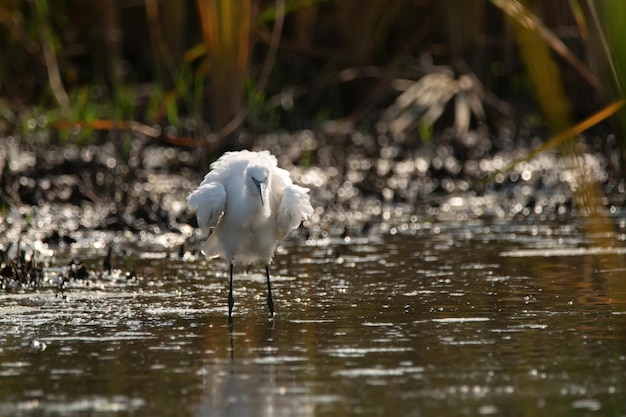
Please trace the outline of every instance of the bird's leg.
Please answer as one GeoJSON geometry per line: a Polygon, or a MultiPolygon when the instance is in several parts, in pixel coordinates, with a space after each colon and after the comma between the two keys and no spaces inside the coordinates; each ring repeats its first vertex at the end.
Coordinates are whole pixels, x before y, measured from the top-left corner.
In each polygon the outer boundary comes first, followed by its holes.
{"type": "Polygon", "coordinates": [[[269,309],[271,318],[273,318],[274,314],[274,308],[271,290],[270,278],[269,267],[269,263],[264,266],[266,267],[267,287],[268,291],[267,302],[269,309]]]}
{"type": "Polygon", "coordinates": [[[230,277],[229,292],[228,297],[229,315],[229,319],[233,320],[232,319],[232,312],[234,304],[233,289],[233,271],[234,267],[232,263],[230,265],[230,277]]]}

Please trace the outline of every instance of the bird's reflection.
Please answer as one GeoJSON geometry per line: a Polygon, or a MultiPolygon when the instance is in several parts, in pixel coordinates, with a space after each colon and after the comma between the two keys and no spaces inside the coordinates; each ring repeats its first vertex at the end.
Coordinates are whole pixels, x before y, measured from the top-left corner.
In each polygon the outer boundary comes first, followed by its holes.
{"type": "Polygon", "coordinates": [[[237,345],[253,336],[250,326],[242,331],[235,331],[235,322],[229,319],[228,334],[230,344],[228,361],[210,363],[203,368],[204,382],[203,394],[196,409],[195,415],[200,417],[207,416],[272,416],[309,416],[314,414],[314,402],[304,386],[294,381],[292,366],[289,362],[281,362],[276,349],[273,345],[275,328],[274,321],[270,319],[267,329],[267,340],[262,344],[262,357],[250,356],[250,349],[237,345]]]}
{"type": "MultiPolygon", "coordinates": [[[[229,316],[228,321],[228,325],[230,345],[230,356],[231,364],[235,365],[234,364],[235,357],[234,328],[234,320],[232,316],[229,316]]],[[[273,334],[275,326],[275,322],[272,316],[268,321],[268,331],[267,342],[270,346],[273,341],[273,334]]]]}

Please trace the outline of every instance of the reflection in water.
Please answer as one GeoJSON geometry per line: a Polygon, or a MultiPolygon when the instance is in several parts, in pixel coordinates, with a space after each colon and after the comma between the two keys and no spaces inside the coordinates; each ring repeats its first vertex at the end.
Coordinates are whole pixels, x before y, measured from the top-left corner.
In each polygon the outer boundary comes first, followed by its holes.
{"type": "Polygon", "coordinates": [[[295,385],[281,384],[277,382],[277,368],[281,367],[282,363],[262,365],[248,363],[241,366],[235,366],[228,370],[221,366],[213,365],[205,369],[206,374],[204,383],[206,390],[194,415],[202,416],[314,416],[314,404],[307,391],[295,385]]]}
{"type": "Polygon", "coordinates": [[[230,354],[230,361],[214,362],[203,366],[199,373],[203,378],[203,390],[194,416],[314,416],[314,404],[308,389],[294,381],[287,371],[296,364],[307,362],[305,357],[277,356],[277,350],[272,346],[274,326],[274,321],[270,320],[268,328],[268,336],[265,346],[255,348],[261,356],[252,359],[248,358],[237,359],[237,341],[246,337],[246,332],[235,333],[233,320],[229,322],[230,354]]]}
{"type": "Polygon", "coordinates": [[[37,416],[90,414],[228,416],[309,416],[375,415],[396,416],[501,415],[529,415],[625,415],[626,386],[626,292],[624,288],[624,251],[622,247],[595,248],[575,224],[418,224],[380,236],[302,242],[288,241],[273,265],[277,314],[272,327],[267,321],[264,274],[255,272],[235,277],[238,308],[231,329],[223,299],[229,283],[222,264],[192,258],[182,260],[166,255],[137,257],[138,280],[107,276],[92,282],[74,283],[62,295],[49,288],[36,293],[0,295],[0,415],[37,416]]]}

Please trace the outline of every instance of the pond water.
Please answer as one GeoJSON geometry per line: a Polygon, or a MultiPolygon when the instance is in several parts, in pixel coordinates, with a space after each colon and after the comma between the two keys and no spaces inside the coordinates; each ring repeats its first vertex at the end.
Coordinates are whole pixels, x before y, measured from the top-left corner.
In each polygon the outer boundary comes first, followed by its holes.
{"type": "MultiPolygon", "coordinates": [[[[209,261],[188,254],[179,258],[177,248],[152,242],[123,248],[134,257],[138,278],[129,279],[119,271],[69,283],[62,293],[51,284],[38,291],[0,295],[0,415],[22,416],[85,415],[153,416],[466,416],[481,415],[622,416],[626,414],[626,281],[624,223],[617,220],[617,231],[608,247],[594,246],[580,220],[564,222],[487,222],[410,223],[377,235],[307,241],[295,236],[284,243],[272,266],[274,299],[277,314],[273,324],[268,321],[263,267],[236,271],[234,325],[230,331],[227,318],[227,264],[218,260],[209,261]]],[[[73,248],[58,249],[45,272],[53,281],[71,258],[81,259],[91,270],[100,271],[106,247],[79,241],[73,248]]]]}

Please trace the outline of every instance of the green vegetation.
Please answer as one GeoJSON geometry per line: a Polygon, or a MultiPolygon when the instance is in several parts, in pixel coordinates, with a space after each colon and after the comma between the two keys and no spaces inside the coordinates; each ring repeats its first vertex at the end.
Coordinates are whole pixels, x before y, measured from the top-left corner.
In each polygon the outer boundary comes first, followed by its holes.
{"type": "MultiPolygon", "coordinates": [[[[217,140],[228,141],[241,126],[255,130],[311,127],[319,116],[358,122],[364,118],[374,122],[392,103],[395,88],[404,82],[403,90],[426,75],[451,69],[454,81],[464,74],[479,82],[471,86],[496,120],[511,111],[503,102],[528,108],[536,98],[545,115],[547,125],[556,128],[547,103],[553,107],[568,108],[575,119],[589,114],[613,100],[623,98],[625,54],[623,20],[626,8],[621,1],[522,2],[518,0],[449,0],[444,2],[372,1],[365,9],[359,1],[279,0],[275,2],[215,0],[172,2],[149,0],[129,4],[120,1],[92,2],[36,0],[28,1],[7,0],[0,2],[0,111],[3,131],[19,128],[24,114],[45,112],[52,127],[57,121],[83,123],[78,141],[89,136],[89,125],[99,120],[135,121],[149,125],[173,126],[182,133],[184,121],[191,117],[200,128],[189,135],[208,138],[210,132],[217,133],[217,140]],[[527,64],[531,61],[552,62],[549,67],[527,64]],[[549,89],[539,88],[540,78],[549,89]],[[536,45],[530,48],[523,46],[530,41],[536,45]]],[[[436,135],[429,120],[410,134],[436,135]]],[[[462,125],[467,127],[469,115],[461,108],[462,125]]],[[[429,105],[443,107],[447,102],[436,102],[429,105]]],[[[560,131],[570,123],[563,118],[560,131]]],[[[73,133],[61,133],[62,140],[73,133]]]]}
{"type": "MultiPolygon", "coordinates": [[[[365,7],[357,0],[279,0],[275,2],[215,0],[171,2],[152,0],[129,3],[118,1],[90,2],[37,0],[28,1],[6,0],[0,2],[0,131],[28,135],[38,129],[52,130],[61,142],[89,143],[95,130],[136,130],[182,146],[210,145],[216,149],[236,148],[246,144],[236,141],[241,128],[256,133],[278,129],[316,128],[329,120],[340,120],[350,126],[372,126],[402,142],[414,144],[435,140],[442,134],[463,138],[472,129],[497,141],[502,128],[514,134],[520,126],[545,137],[544,126],[554,134],[570,130],[575,120],[585,119],[610,103],[624,98],[625,30],[626,7],[620,0],[598,1],[447,0],[441,1],[374,0],[365,7]]],[[[626,110],[621,110],[613,127],[623,160],[626,156],[626,110]]]]}

